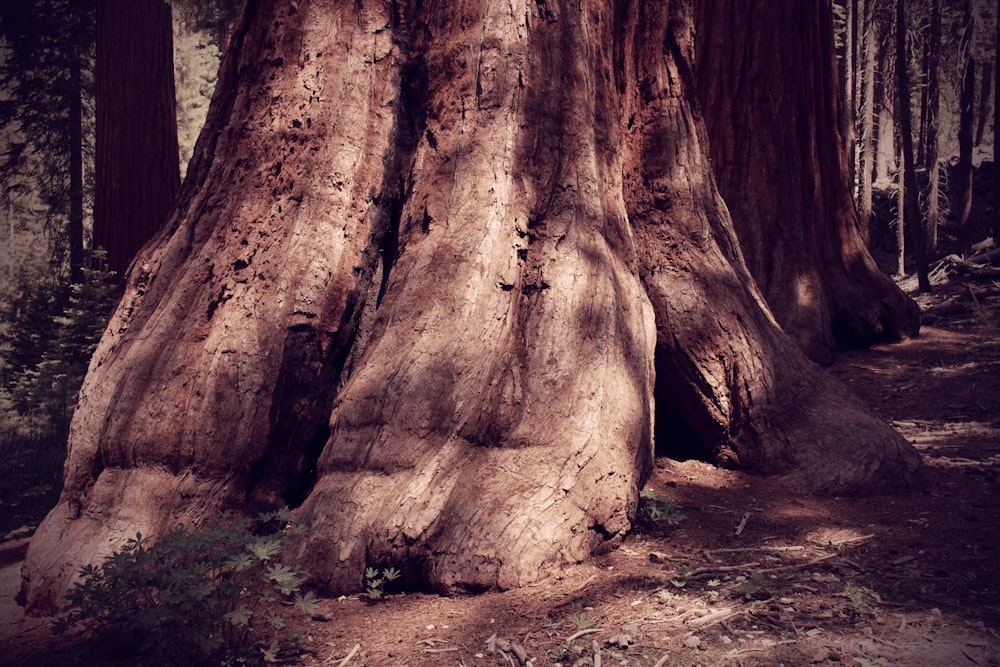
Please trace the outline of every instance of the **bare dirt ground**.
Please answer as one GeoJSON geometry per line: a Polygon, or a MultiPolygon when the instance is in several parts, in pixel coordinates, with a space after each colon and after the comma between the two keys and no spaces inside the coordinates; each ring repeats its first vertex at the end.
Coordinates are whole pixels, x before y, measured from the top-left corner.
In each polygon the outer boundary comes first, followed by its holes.
{"type": "MultiPolygon", "coordinates": [[[[926,324],[919,339],[844,354],[830,371],[850,386],[922,452],[928,472],[929,489],[912,495],[868,498],[812,498],[789,494],[768,481],[696,462],[658,461],[649,487],[677,502],[686,518],[676,526],[633,534],[619,550],[565,570],[561,575],[521,590],[449,598],[423,593],[392,593],[374,604],[356,597],[322,600],[315,618],[300,627],[310,651],[297,664],[346,667],[412,665],[516,666],[873,665],[940,666],[1000,665],[1000,374],[1000,282],[945,282],[930,296],[919,296],[926,324]]],[[[112,665],[92,649],[54,644],[44,619],[25,619],[13,602],[20,566],[11,561],[0,573],[0,665],[112,665]]],[[[16,560],[23,548],[7,544],[8,561],[16,560]]]]}

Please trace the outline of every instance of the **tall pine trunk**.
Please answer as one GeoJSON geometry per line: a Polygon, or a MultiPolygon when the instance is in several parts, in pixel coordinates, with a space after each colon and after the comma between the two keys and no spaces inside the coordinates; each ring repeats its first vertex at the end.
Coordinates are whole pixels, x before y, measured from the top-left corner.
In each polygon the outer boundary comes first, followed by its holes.
{"type": "Polygon", "coordinates": [[[437,4],[286,2],[248,2],[222,64],[219,85],[174,216],[135,261],[124,295],[95,355],[72,426],[63,495],[32,540],[24,569],[24,599],[35,611],[53,607],[80,563],[100,557],[137,530],[149,535],[224,507],[255,509],[290,502],[307,531],[295,544],[295,560],[328,592],[361,589],[365,565],[398,564],[412,584],[444,590],[520,586],[622,541],[658,445],[777,477],[792,488],[823,493],[878,492],[920,484],[920,458],[908,443],[802,355],[776,325],[745,267],[707,159],[704,126],[693,101],[690,5],[684,2],[471,2],[437,4]]]}

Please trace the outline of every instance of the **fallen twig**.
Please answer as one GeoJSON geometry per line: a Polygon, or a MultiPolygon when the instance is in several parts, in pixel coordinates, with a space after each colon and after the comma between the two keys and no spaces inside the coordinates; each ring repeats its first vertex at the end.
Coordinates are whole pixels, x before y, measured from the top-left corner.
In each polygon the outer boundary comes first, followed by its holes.
{"type": "Polygon", "coordinates": [[[737,614],[731,607],[724,607],[711,611],[705,615],[688,621],[688,625],[698,628],[706,628],[721,622],[737,614]]]}
{"type": "Polygon", "coordinates": [[[652,666],[655,667],[662,667],[667,664],[667,660],[668,661],[672,652],[668,651],[652,666]]]}
{"type": "Polygon", "coordinates": [[[744,530],[747,522],[750,516],[750,512],[745,512],[742,517],[735,531],[735,536],[740,536],[744,530]]]}
{"type": "Polygon", "coordinates": [[[566,638],[565,641],[566,643],[570,643],[579,638],[586,635],[599,632],[603,632],[603,628],[589,628],[580,630],[566,638]]]}
{"type": "Polygon", "coordinates": [[[359,643],[354,646],[346,656],[339,662],[337,667],[345,667],[352,657],[358,652],[360,648],[360,644],[359,643]]]}
{"type": "Polygon", "coordinates": [[[785,570],[803,569],[836,557],[841,554],[836,553],[830,553],[814,559],[807,561],[757,570],[758,573],[768,573],[785,570]]]}
{"type": "Polygon", "coordinates": [[[793,644],[798,643],[798,640],[783,640],[765,646],[755,647],[750,647],[742,649],[735,649],[724,655],[724,658],[738,657],[750,653],[770,650],[777,646],[793,644]]]}
{"type": "Polygon", "coordinates": [[[685,574],[678,574],[678,578],[688,580],[709,576],[719,573],[746,570],[756,567],[760,565],[759,561],[755,561],[737,565],[725,566],[717,566],[698,568],[685,574]]]}
{"type": "Polygon", "coordinates": [[[867,540],[872,538],[876,535],[872,534],[865,535],[852,537],[830,542],[830,545],[835,546],[843,546],[841,545],[867,540]]]}
{"type": "Polygon", "coordinates": [[[724,548],[720,549],[706,550],[705,554],[731,553],[754,552],[754,551],[775,552],[798,551],[805,549],[805,547],[800,545],[794,545],[792,546],[763,546],[735,548],[724,548]]]}

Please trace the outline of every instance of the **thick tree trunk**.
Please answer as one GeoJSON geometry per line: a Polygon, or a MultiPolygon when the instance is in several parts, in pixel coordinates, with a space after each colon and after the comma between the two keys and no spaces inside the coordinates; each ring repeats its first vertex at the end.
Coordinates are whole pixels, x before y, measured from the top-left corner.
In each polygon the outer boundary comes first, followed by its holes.
{"type": "Polygon", "coordinates": [[[746,262],[782,328],[818,363],[831,363],[839,350],[915,335],[919,327],[919,310],[876,265],[859,233],[841,130],[843,123],[834,49],[832,3],[823,2],[730,0],[696,2],[698,93],[705,111],[713,165],[720,189],[730,211],[746,262]]]}
{"type": "Polygon", "coordinates": [[[129,263],[137,251],[162,225],[171,211],[180,183],[174,83],[171,8],[164,0],[98,0],[96,7],[97,37],[96,98],[96,137],[94,246],[107,250],[108,266],[121,280],[129,263]]]}
{"type": "Polygon", "coordinates": [[[702,123],[692,105],[689,5],[682,2],[509,3],[484,0],[426,6],[379,2],[299,2],[248,2],[222,66],[219,86],[174,218],[133,264],[125,295],[94,358],[72,427],[63,497],[32,540],[24,570],[25,601],[35,610],[51,607],[81,562],[97,558],[138,529],[150,534],[224,506],[259,507],[291,502],[308,531],[296,547],[297,560],[326,591],[360,589],[365,565],[393,564],[414,584],[444,589],[519,586],[622,539],[652,464],[654,418],[662,448],[682,447],[680,422],[705,456],[783,478],[798,489],[832,493],[884,491],[919,484],[919,459],[913,448],[808,360],[775,325],[740,258],[730,221],[709,170],[702,123]]]}

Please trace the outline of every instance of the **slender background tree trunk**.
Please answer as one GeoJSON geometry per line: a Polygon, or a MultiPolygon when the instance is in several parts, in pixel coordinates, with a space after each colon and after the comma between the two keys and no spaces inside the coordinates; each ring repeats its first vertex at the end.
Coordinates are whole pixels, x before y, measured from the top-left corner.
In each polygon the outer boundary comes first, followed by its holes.
{"type": "Polygon", "coordinates": [[[866,246],[870,240],[872,216],[872,182],[874,171],[874,143],[875,125],[874,121],[875,63],[877,46],[876,27],[874,21],[874,6],[877,0],[864,0],[863,27],[863,61],[860,121],[861,125],[860,133],[861,139],[859,163],[859,193],[858,198],[859,224],[866,246]]]}
{"type": "Polygon", "coordinates": [[[926,202],[926,252],[929,259],[937,255],[938,231],[941,222],[940,195],[939,138],[940,85],[941,13],[941,0],[933,0],[931,8],[930,29],[928,40],[927,91],[927,111],[923,124],[925,128],[924,141],[925,166],[928,176],[928,180],[925,198],[926,202]]]}
{"type": "Polygon", "coordinates": [[[960,112],[958,136],[959,148],[958,162],[955,169],[953,213],[957,221],[957,232],[959,247],[963,253],[969,253],[969,220],[972,208],[973,188],[973,138],[975,115],[974,103],[975,99],[975,63],[972,52],[972,43],[974,35],[974,17],[971,0],[964,0],[964,28],[960,52],[961,56],[960,63],[961,80],[960,85],[960,112]]]}
{"type": "Polygon", "coordinates": [[[136,251],[162,226],[172,209],[180,183],[174,84],[171,9],[164,0],[97,0],[96,123],[97,127],[95,177],[94,245],[107,251],[108,268],[115,271],[120,281],[136,251]]]}
{"type": "Polygon", "coordinates": [[[70,281],[76,285],[83,281],[84,248],[83,231],[84,209],[83,158],[83,128],[81,55],[75,52],[70,54],[70,79],[68,107],[69,117],[69,222],[68,227],[70,271],[70,281]]]}
{"type": "Polygon", "coordinates": [[[901,203],[901,210],[905,211],[905,215],[900,215],[899,237],[900,249],[900,273],[905,274],[903,263],[903,223],[905,219],[905,227],[910,229],[913,236],[914,254],[920,292],[928,292],[932,289],[929,282],[923,222],[920,217],[916,172],[914,165],[912,123],[909,77],[906,42],[907,29],[905,7],[905,0],[896,0],[896,63],[898,110],[900,120],[901,152],[900,165],[901,169],[899,181],[901,202],[905,200],[905,209],[901,203]]]}

